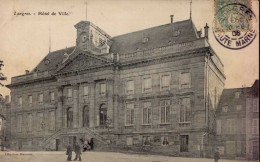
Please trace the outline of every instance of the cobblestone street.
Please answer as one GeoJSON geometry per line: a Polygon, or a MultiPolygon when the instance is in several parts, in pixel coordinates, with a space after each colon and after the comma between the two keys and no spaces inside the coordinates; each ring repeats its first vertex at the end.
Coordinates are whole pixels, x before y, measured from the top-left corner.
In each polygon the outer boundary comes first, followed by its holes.
{"type": "MultiPolygon", "coordinates": [[[[162,156],[154,155],[145,155],[133,154],[129,154],[110,152],[84,152],[82,155],[82,161],[87,162],[214,162],[214,159],[193,158],[177,157],[162,156]]],[[[0,161],[3,162],[61,162],[65,162],[67,157],[64,152],[60,151],[56,152],[0,152],[0,161]]],[[[242,160],[226,160],[222,159],[218,161],[221,162],[245,162],[242,160]]],[[[72,159],[72,161],[75,157],[75,154],[73,152],[72,159]]]]}

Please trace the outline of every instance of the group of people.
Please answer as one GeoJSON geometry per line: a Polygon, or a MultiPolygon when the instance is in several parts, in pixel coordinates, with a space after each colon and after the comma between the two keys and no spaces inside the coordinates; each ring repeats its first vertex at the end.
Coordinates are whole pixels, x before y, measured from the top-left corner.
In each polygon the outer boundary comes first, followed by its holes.
{"type": "MultiPolygon", "coordinates": [[[[74,160],[75,162],[78,158],[80,162],[81,160],[81,149],[78,143],[76,143],[74,150],[74,151],[76,155],[75,159],[74,160]]],[[[68,145],[66,153],[67,156],[68,154],[67,161],[71,161],[73,149],[70,145],[68,145]]]]}
{"type": "MultiPolygon", "coordinates": [[[[66,156],[67,155],[68,155],[67,160],[67,161],[71,161],[72,156],[72,152],[74,151],[76,155],[75,159],[74,160],[75,162],[78,158],[80,162],[81,160],[81,148],[79,144],[77,143],[76,143],[74,148],[70,145],[67,146],[66,156]]],[[[93,149],[93,138],[92,138],[89,140],[85,140],[82,138],[79,139],[83,146],[83,152],[88,151],[93,149]]]]}

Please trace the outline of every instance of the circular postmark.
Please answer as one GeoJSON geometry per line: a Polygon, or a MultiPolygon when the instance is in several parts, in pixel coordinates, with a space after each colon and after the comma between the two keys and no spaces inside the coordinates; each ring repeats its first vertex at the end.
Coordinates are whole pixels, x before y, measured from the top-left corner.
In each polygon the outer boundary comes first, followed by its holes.
{"type": "Polygon", "coordinates": [[[223,46],[229,49],[238,50],[246,47],[252,43],[256,36],[256,24],[257,22],[256,17],[252,10],[246,6],[242,4],[237,3],[233,3],[224,6],[218,10],[215,16],[213,23],[213,33],[217,41],[223,46]]]}

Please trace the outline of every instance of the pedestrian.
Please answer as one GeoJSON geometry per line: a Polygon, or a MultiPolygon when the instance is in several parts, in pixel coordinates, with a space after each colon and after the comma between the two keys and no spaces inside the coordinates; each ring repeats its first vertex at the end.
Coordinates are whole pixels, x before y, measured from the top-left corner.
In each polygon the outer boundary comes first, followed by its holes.
{"type": "Polygon", "coordinates": [[[74,149],[76,156],[74,160],[75,162],[79,157],[79,161],[81,161],[81,155],[80,157],[81,153],[81,149],[78,143],[76,143],[75,150],[74,149]]]}
{"type": "Polygon", "coordinates": [[[72,148],[69,144],[67,147],[66,155],[68,155],[67,160],[67,161],[71,161],[72,155],[72,148]]]}
{"type": "Polygon", "coordinates": [[[218,162],[219,158],[220,160],[220,155],[217,147],[215,151],[214,158],[215,162],[218,162]]]}

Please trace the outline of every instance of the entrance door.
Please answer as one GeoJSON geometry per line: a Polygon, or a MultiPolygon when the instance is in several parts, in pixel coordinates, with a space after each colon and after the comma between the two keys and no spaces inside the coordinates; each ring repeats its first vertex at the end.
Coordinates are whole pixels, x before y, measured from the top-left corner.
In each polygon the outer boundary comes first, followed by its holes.
{"type": "Polygon", "coordinates": [[[188,152],[188,135],[180,135],[180,152],[188,152]]]}
{"type": "Polygon", "coordinates": [[[69,136],[69,145],[71,145],[74,150],[76,143],[76,136],[69,136]]]}
{"type": "Polygon", "coordinates": [[[259,141],[253,141],[253,159],[259,159],[259,141]]]}
{"type": "Polygon", "coordinates": [[[18,141],[18,150],[22,150],[22,141],[18,141]]]}
{"type": "Polygon", "coordinates": [[[56,139],[56,151],[60,150],[59,149],[59,139],[56,139]]]}

